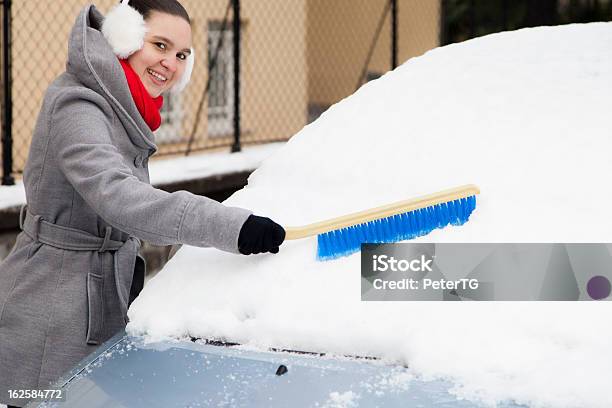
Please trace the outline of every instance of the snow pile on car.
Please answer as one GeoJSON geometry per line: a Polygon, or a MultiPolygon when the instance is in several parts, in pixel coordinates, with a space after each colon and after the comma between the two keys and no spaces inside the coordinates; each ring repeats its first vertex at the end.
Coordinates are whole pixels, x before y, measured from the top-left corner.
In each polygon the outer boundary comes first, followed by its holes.
{"type": "MultiPolygon", "coordinates": [[[[533,28],[497,34],[432,50],[363,87],[334,106],[292,138],[250,177],[248,186],[225,202],[271,217],[286,226],[299,225],[467,183],[477,184],[481,189],[476,210],[466,225],[438,230],[418,240],[424,242],[612,242],[612,219],[609,215],[612,184],[605,182],[612,171],[612,124],[609,117],[612,104],[612,23],[533,28]]],[[[609,302],[497,302],[360,302],[360,258],[358,254],[327,263],[315,261],[316,239],[308,239],[284,244],[279,254],[243,257],[208,249],[185,247],[147,286],[130,310],[129,332],[158,338],[190,336],[228,340],[262,348],[273,347],[343,354],[376,356],[409,366],[424,378],[444,377],[455,382],[454,394],[490,405],[507,399],[537,407],[609,407],[612,402],[607,383],[612,376],[612,326],[607,323],[612,310],[609,302]]]]}

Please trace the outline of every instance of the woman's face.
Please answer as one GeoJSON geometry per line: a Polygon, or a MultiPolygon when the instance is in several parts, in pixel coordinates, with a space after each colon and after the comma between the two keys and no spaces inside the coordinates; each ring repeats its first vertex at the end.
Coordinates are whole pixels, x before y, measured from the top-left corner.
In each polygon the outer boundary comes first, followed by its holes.
{"type": "Polygon", "coordinates": [[[190,53],[191,43],[191,28],[188,22],[181,17],[159,12],[152,12],[146,21],[147,31],[145,36],[143,48],[128,57],[128,62],[132,68],[139,76],[150,95],[155,98],[173,86],[182,76],[186,68],[187,58],[190,53]]]}

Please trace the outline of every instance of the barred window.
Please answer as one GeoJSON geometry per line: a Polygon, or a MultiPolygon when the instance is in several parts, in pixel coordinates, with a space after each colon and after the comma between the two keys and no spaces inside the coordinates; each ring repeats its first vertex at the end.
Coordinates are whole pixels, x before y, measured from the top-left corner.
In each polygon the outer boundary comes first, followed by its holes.
{"type": "Polygon", "coordinates": [[[222,23],[218,21],[210,21],[208,24],[208,60],[209,68],[212,64],[209,74],[210,78],[210,85],[208,95],[208,130],[209,136],[225,136],[232,132],[232,123],[234,115],[233,94],[233,53],[232,49],[233,39],[233,34],[228,23],[222,28],[222,23]]]}

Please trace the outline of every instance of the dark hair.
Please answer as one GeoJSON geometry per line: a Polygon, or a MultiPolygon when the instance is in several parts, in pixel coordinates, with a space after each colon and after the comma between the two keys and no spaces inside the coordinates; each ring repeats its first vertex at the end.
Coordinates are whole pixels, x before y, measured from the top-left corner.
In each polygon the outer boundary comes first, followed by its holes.
{"type": "Polygon", "coordinates": [[[183,6],[176,0],[130,0],[129,5],[143,15],[145,20],[149,18],[151,13],[155,11],[169,14],[180,17],[187,21],[191,26],[191,23],[189,15],[183,6]]]}

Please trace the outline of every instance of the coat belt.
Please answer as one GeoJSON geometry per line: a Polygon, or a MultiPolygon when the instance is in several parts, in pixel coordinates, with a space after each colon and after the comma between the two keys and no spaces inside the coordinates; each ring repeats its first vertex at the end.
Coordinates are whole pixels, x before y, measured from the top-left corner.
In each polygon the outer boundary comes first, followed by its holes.
{"type": "Polygon", "coordinates": [[[122,248],[125,242],[112,240],[110,238],[112,228],[108,226],[104,237],[100,237],[78,229],[54,224],[45,220],[39,215],[34,216],[26,210],[26,206],[22,206],[20,213],[19,224],[21,229],[33,240],[45,244],[62,249],[78,251],[88,251],[97,250],[98,252],[115,251],[122,248]]]}
{"type": "Polygon", "coordinates": [[[124,318],[127,323],[127,311],[136,258],[141,244],[138,238],[131,236],[125,241],[111,240],[112,227],[107,227],[103,238],[78,229],[55,224],[45,220],[39,215],[33,215],[26,210],[27,204],[21,208],[19,220],[20,227],[32,240],[61,249],[77,251],[96,251],[100,252],[113,251],[113,267],[117,293],[124,318]]]}

